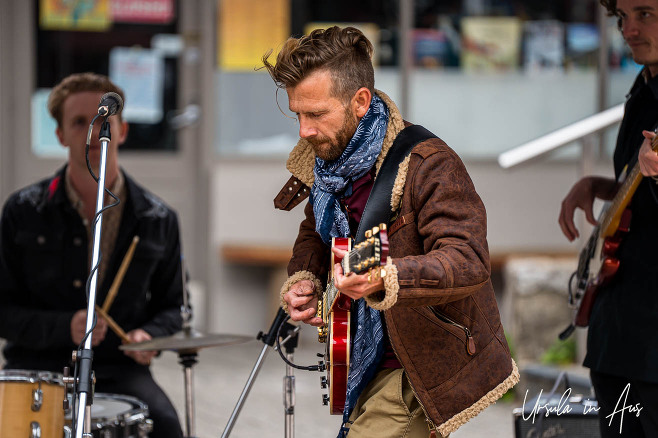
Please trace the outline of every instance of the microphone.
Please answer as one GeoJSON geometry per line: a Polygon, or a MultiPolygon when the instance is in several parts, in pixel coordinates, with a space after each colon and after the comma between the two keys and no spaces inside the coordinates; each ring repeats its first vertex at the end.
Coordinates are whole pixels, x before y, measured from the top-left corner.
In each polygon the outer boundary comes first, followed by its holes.
{"type": "Polygon", "coordinates": [[[114,92],[108,92],[103,95],[100,100],[98,110],[98,114],[101,116],[108,117],[117,113],[121,110],[123,105],[123,101],[120,95],[114,92]]]}

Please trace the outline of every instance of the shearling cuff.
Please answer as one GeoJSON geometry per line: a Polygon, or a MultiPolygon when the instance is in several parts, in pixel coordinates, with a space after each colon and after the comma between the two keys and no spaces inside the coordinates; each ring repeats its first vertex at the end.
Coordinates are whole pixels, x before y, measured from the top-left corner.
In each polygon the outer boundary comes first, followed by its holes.
{"type": "Polygon", "coordinates": [[[385,288],[384,293],[377,293],[369,295],[364,298],[367,304],[373,309],[382,311],[391,308],[397,301],[399,289],[397,268],[395,264],[393,264],[392,260],[389,256],[386,266],[385,265],[386,275],[383,279],[385,288]]]}
{"type": "Polygon", "coordinates": [[[288,306],[283,297],[288,291],[292,285],[299,281],[305,280],[309,280],[314,283],[317,296],[321,296],[323,292],[322,284],[318,278],[313,274],[309,271],[298,271],[286,280],[281,288],[280,293],[280,304],[283,309],[287,313],[289,313],[288,306]]]}

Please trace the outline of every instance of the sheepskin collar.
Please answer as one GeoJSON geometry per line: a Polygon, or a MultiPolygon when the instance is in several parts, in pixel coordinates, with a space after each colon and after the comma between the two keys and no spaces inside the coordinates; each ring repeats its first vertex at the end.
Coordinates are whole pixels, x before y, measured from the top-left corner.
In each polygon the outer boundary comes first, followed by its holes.
{"type": "MultiPolygon", "coordinates": [[[[313,185],[314,179],[313,169],[315,162],[315,154],[311,145],[306,139],[300,139],[289,155],[286,166],[289,171],[302,182],[310,187],[313,185]]],[[[389,112],[389,120],[386,135],[382,147],[382,151],[376,162],[376,174],[378,173],[385,158],[399,132],[405,127],[403,119],[396,105],[386,94],[379,90],[374,91],[384,102],[388,108],[389,112]]]]}

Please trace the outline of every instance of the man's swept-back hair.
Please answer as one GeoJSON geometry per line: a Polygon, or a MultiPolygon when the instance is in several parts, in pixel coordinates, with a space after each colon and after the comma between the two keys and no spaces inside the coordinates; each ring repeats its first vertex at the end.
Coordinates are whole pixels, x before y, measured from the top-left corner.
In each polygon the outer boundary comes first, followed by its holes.
{"type": "Polygon", "coordinates": [[[609,15],[613,16],[616,15],[616,9],[617,11],[616,3],[617,5],[617,0],[600,0],[600,4],[607,9],[609,15]]]}
{"type": "Polygon", "coordinates": [[[318,29],[313,31],[308,35],[298,38],[289,38],[284,44],[276,59],[276,64],[272,65],[268,60],[273,50],[268,51],[262,58],[265,67],[279,88],[294,87],[316,70],[329,70],[333,80],[332,95],[345,100],[350,99],[359,88],[366,87],[374,94],[374,71],[371,59],[374,47],[361,31],[353,27],[341,28],[334,26],[327,29],[318,29]]]}
{"type": "Polygon", "coordinates": [[[49,96],[47,106],[51,115],[56,121],[58,126],[61,127],[64,103],[69,96],[81,92],[114,92],[120,95],[123,101],[125,102],[124,92],[106,76],[94,73],[87,72],[85,73],[76,73],[66,77],[58,84],[53,89],[49,96]]]}

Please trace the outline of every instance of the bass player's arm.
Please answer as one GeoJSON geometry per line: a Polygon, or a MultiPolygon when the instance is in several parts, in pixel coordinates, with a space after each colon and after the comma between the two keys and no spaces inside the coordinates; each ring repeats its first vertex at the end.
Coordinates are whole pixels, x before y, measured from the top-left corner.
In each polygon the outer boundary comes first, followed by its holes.
{"type": "Polygon", "coordinates": [[[618,188],[618,184],[614,179],[596,176],[589,176],[581,179],[574,185],[562,202],[558,221],[562,231],[570,242],[579,237],[579,233],[574,223],[574,212],[578,207],[584,211],[587,221],[593,225],[597,224],[593,212],[593,204],[595,199],[609,200],[613,199],[618,188]]]}

